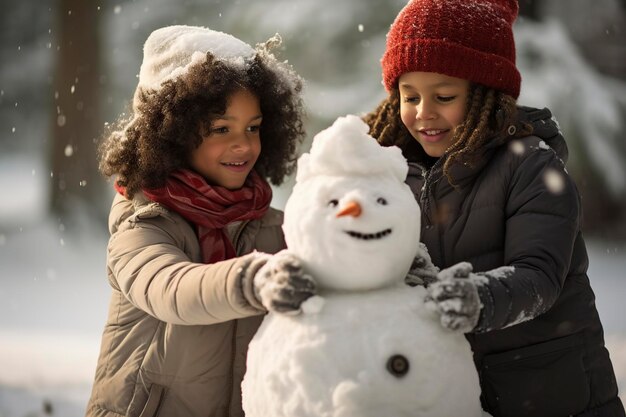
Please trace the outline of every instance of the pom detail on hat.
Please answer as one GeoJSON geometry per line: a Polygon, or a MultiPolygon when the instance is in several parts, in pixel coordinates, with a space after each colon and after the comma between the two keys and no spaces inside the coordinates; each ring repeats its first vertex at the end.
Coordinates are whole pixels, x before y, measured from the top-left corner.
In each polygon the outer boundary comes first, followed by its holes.
{"type": "Polygon", "coordinates": [[[433,72],[464,79],[496,89],[517,98],[520,90],[521,76],[515,64],[515,47],[512,29],[512,25],[518,15],[518,4],[516,0],[411,0],[400,12],[393,23],[387,36],[386,50],[381,60],[383,72],[383,84],[388,91],[397,86],[399,77],[404,73],[418,71],[433,72]]]}
{"type": "Polygon", "coordinates": [[[163,82],[185,75],[192,64],[205,60],[207,51],[217,59],[243,65],[246,59],[252,58],[256,51],[249,45],[231,35],[203,27],[177,25],[160,28],[151,33],[144,44],[144,58],[140,70],[138,88],[158,90],[163,82]]]}

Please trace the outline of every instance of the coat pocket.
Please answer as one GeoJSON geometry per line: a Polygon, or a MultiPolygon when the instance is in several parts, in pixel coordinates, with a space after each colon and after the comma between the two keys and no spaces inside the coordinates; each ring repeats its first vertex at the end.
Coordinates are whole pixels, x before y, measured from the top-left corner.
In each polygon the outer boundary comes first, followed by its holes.
{"type": "Polygon", "coordinates": [[[148,398],[144,407],[139,417],[156,417],[165,391],[164,387],[156,384],[152,384],[149,393],[148,398]]]}
{"type": "Polygon", "coordinates": [[[580,335],[574,335],[500,354],[485,356],[480,374],[483,400],[489,412],[498,417],[521,417],[526,416],[543,417],[566,416],[579,413],[585,409],[590,399],[590,382],[585,372],[583,343],[580,335]]]}

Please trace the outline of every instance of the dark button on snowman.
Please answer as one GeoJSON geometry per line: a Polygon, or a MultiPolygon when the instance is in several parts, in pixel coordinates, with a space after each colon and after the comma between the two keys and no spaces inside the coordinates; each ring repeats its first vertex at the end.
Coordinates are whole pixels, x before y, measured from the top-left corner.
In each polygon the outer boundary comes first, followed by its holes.
{"type": "Polygon", "coordinates": [[[463,335],[446,330],[440,325],[438,316],[424,306],[425,289],[419,286],[410,287],[405,284],[405,279],[415,257],[420,255],[420,209],[405,181],[409,166],[397,147],[381,147],[368,133],[368,127],[360,118],[351,115],[337,119],[332,126],[315,136],[310,153],[299,158],[296,184],[285,208],[284,229],[288,250],[302,260],[304,268],[317,282],[319,294],[304,302],[301,315],[268,314],[249,346],[246,374],[242,385],[243,405],[247,417],[414,417],[481,416],[480,389],[469,346],[463,335]]]}

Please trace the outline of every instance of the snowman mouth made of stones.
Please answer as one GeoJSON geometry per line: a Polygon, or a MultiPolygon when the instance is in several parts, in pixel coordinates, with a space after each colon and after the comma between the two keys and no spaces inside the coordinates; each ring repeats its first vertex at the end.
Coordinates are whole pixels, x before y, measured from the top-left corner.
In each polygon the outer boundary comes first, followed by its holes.
{"type": "MultiPolygon", "coordinates": [[[[345,230],[344,232],[355,239],[364,240],[378,240],[389,236],[392,232],[392,228],[388,228],[374,233],[364,233],[352,230],[345,230]]],[[[361,205],[355,201],[349,201],[336,215],[336,217],[348,216],[359,217],[362,211],[361,205]]],[[[387,203],[385,199],[379,198],[377,202],[380,204],[386,205],[387,203]]],[[[338,204],[338,200],[331,200],[330,204],[336,207],[338,204]]]]}
{"type": "Polygon", "coordinates": [[[346,230],[345,233],[354,238],[362,240],[375,240],[384,238],[392,233],[392,229],[386,229],[380,232],[372,233],[362,233],[355,231],[350,230],[346,230]]]}

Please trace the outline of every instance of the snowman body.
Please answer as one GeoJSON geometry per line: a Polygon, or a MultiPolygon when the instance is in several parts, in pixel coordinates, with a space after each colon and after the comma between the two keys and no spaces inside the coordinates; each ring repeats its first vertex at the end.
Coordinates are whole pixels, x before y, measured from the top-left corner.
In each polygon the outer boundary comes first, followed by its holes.
{"type": "Polygon", "coordinates": [[[278,417],[419,417],[481,416],[479,385],[470,350],[463,335],[446,331],[422,301],[425,290],[421,287],[393,286],[373,291],[326,293],[319,313],[294,316],[268,314],[249,347],[247,373],[243,383],[244,409],[249,417],[271,416],[278,417]]]}
{"type": "Polygon", "coordinates": [[[302,314],[293,316],[269,313],[249,345],[246,373],[242,385],[243,407],[247,417],[407,417],[412,416],[447,417],[456,415],[481,417],[479,384],[469,345],[463,335],[444,329],[437,315],[425,306],[425,288],[404,286],[404,279],[419,251],[420,209],[409,187],[404,182],[409,168],[397,147],[382,148],[367,132],[367,126],[355,116],[337,119],[333,126],[315,136],[310,154],[305,154],[299,159],[296,184],[285,208],[284,231],[288,249],[301,259],[305,270],[318,284],[320,294],[304,302],[302,314]]]}

